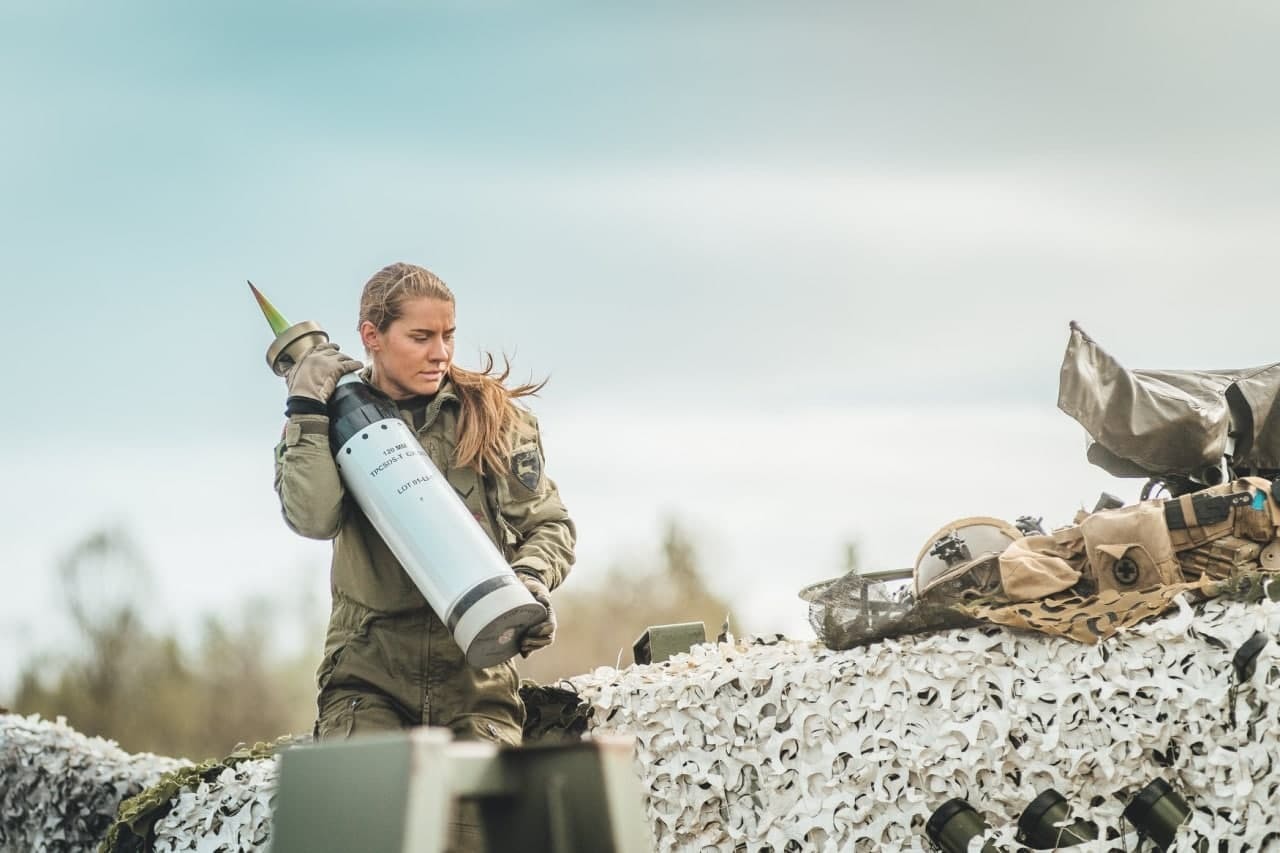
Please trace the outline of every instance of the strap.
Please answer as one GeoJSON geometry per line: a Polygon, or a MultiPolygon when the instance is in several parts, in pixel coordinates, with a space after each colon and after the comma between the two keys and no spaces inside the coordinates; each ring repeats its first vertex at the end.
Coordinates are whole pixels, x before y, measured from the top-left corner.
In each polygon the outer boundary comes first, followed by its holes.
{"type": "Polygon", "coordinates": [[[1248,491],[1244,491],[1221,495],[1188,494],[1182,496],[1175,501],[1166,501],[1164,507],[1167,527],[1171,530],[1180,530],[1213,525],[1228,520],[1234,507],[1252,504],[1252,494],[1248,491]]]}

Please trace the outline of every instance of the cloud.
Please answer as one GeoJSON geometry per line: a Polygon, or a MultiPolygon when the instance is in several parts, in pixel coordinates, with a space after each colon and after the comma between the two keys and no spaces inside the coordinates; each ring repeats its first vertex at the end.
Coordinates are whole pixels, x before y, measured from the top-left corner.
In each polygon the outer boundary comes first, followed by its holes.
{"type": "MultiPolygon", "coordinates": [[[[902,171],[763,164],[758,166],[711,163],[594,173],[590,171],[546,176],[512,192],[557,206],[581,218],[604,217],[616,222],[643,222],[646,231],[664,232],[674,241],[742,252],[747,246],[823,246],[833,254],[887,256],[913,251],[945,256],[1041,253],[1053,257],[1106,254],[1110,258],[1228,251],[1257,245],[1275,229],[1279,215],[1274,210],[1229,212],[1170,207],[1135,181],[1116,180],[1110,169],[1085,170],[1035,165],[978,171],[953,166],[902,171]]],[[[520,186],[520,176],[506,176],[503,187],[520,186]]]]}

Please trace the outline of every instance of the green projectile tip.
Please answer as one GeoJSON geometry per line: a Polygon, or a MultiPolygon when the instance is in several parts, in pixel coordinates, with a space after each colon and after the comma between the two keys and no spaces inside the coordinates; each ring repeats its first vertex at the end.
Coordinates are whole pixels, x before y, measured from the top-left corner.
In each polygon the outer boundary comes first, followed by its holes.
{"type": "Polygon", "coordinates": [[[248,283],[258,303],[274,334],[279,335],[292,325],[266,298],[250,281],[248,283]]]}

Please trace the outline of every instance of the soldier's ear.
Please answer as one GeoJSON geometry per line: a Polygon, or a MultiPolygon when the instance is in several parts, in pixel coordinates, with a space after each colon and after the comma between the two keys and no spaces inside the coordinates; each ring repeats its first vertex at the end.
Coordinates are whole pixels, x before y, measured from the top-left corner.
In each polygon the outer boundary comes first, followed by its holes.
{"type": "Polygon", "coordinates": [[[364,347],[367,352],[373,352],[381,350],[381,336],[376,327],[371,321],[366,320],[361,322],[359,329],[359,334],[364,347]]]}

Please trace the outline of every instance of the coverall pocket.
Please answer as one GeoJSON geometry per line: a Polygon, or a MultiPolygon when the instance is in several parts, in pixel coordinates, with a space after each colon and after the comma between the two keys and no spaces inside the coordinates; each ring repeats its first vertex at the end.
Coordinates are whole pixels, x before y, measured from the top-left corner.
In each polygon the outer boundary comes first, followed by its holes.
{"type": "Polygon", "coordinates": [[[346,648],[346,643],[341,643],[326,649],[325,656],[317,673],[317,690],[323,691],[330,682],[346,648]]]}
{"type": "Polygon", "coordinates": [[[389,701],[385,701],[377,695],[355,693],[348,691],[338,691],[330,698],[322,701],[321,711],[316,726],[316,734],[319,740],[343,740],[362,735],[405,729],[407,724],[389,701]]]}
{"type": "Polygon", "coordinates": [[[323,657],[317,672],[317,688],[322,692],[332,683],[342,685],[347,674],[343,670],[348,669],[353,657],[359,658],[357,647],[366,641],[375,617],[344,598],[335,602],[325,642],[323,657]]]}
{"type": "Polygon", "coordinates": [[[492,742],[502,746],[517,747],[522,744],[522,728],[516,725],[513,720],[476,714],[467,717],[459,728],[454,729],[455,736],[465,740],[475,740],[492,742]]]}
{"type": "Polygon", "coordinates": [[[347,739],[354,733],[355,723],[355,715],[361,700],[360,696],[342,696],[339,700],[330,703],[322,709],[316,724],[316,735],[319,740],[347,739]]]}

